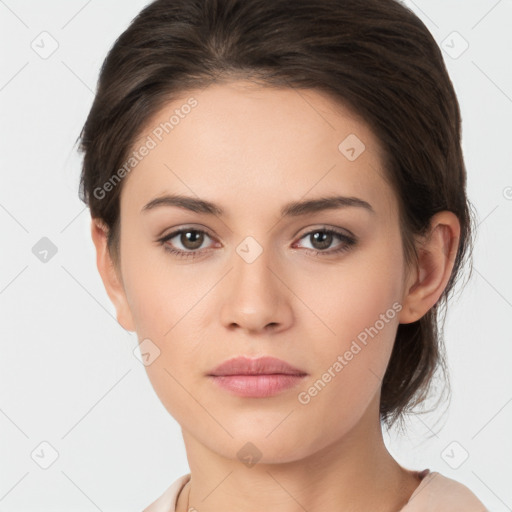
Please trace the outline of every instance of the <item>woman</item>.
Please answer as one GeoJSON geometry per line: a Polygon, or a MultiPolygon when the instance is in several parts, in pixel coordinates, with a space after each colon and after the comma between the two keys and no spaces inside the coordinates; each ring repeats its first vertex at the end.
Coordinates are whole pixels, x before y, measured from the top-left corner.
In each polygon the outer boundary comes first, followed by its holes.
{"type": "Polygon", "coordinates": [[[445,304],[471,249],[472,223],[460,137],[460,111],[439,49],[425,26],[413,13],[395,0],[157,0],[146,7],[116,41],[102,68],[96,97],[80,138],[84,159],[80,195],[90,208],[98,268],[121,325],[138,334],[142,359],[155,391],[168,411],[180,423],[191,472],[177,480],[145,510],[151,512],[276,510],[431,511],[485,511],[485,507],[467,487],[428,469],[412,470],[401,467],[384,447],[382,425],[391,426],[427,398],[432,377],[444,366],[437,324],[438,305],[445,304]]]}

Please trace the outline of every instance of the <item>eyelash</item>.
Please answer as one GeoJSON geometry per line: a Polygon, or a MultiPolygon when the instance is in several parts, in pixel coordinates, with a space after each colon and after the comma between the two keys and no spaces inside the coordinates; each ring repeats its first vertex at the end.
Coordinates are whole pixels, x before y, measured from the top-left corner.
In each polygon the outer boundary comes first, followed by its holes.
{"type": "MultiPolygon", "coordinates": [[[[304,234],[299,240],[301,240],[315,233],[323,233],[337,236],[343,242],[338,249],[326,251],[321,251],[313,249],[306,249],[306,251],[312,252],[316,256],[331,256],[335,254],[340,254],[350,250],[358,241],[354,238],[350,237],[341,232],[331,228],[319,228],[304,234]]],[[[160,245],[162,245],[165,251],[181,258],[196,258],[202,251],[183,251],[175,249],[166,244],[167,241],[183,233],[190,232],[202,233],[213,239],[206,231],[193,228],[182,228],[167,235],[157,240],[160,245]]]]}

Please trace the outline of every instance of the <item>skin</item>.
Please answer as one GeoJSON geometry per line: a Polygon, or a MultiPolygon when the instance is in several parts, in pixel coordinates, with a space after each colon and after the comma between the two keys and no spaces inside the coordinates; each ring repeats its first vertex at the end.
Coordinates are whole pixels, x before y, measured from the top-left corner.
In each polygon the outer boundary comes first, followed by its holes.
{"type": "Polygon", "coordinates": [[[396,195],[384,177],[379,142],[364,121],[322,93],[313,90],[273,89],[237,80],[193,91],[165,106],[141,133],[141,141],[192,95],[199,103],[124,179],[121,200],[120,262],[114,262],[106,247],[106,227],[96,218],[90,226],[97,253],[97,266],[120,323],[127,330],[136,331],[140,342],[148,337],[161,353],[146,369],[160,401],[181,426],[192,478],[179,497],[178,512],[194,506],[199,512],[274,510],[285,512],[332,510],[391,512],[401,509],[420,482],[415,473],[398,465],[384,445],[378,411],[381,386],[399,323],[410,323],[422,317],[438,300],[450,277],[460,231],[457,216],[445,210],[432,218],[430,235],[420,242],[418,266],[408,268],[403,258],[396,195]],[[205,375],[224,360],[240,355],[252,357],[268,355],[285,360],[309,374],[300,385],[269,398],[244,398],[233,395],[212,383],[205,375]],[[300,404],[297,395],[318,380],[363,330],[373,325],[396,302],[403,307],[333,379],[307,404],[300,404]],[[326,210],[297,217],[281,217],[280,209],[285,203],[335,194],[361,198],[372,205],[374,214],[360,207],[326,210]],[[225,210],[224,216],[196,213],[171,205],[140,212],[152,199],[171,192],[213,201],[225,210]],[[182,227],[207,230],[199,250],[178,235],[166,244],[182,251],[200,251],[196,258],[180,258],[165,251],[157,239],[182,227]],[[324,250],[310,233],[327,228],[349,230],[358,242],[341,254],[315,255],[313,250],[333,251],[345,242],[334,236],[324,250]],[[349,161],[337,147],[350,134],[356,134],[367,148],[355,161],[349,161]],[[264,251],[250,264],[235,249],[250,235],[264,251]],[[247,467],[236,454],[249,441],[263,454],[255,466],[247,467]]]}

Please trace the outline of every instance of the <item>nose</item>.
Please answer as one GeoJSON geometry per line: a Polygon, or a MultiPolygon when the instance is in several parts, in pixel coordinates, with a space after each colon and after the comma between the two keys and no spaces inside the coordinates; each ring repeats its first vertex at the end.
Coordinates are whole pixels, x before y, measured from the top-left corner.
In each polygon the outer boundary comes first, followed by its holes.
{"type": "Polygon", "coordinates": [[[293,320],[293,313],[290,301],[293,294],[285,284],[287,280],[276,258],[273,258],[271,251],[264,249],[259,255],[260,249],[256,250],[254,245],[249,244],[249,251],[234,252],[232,269],[226,277],[223,283],[222,294],[221,321],[224,326],[230,330],[239,329],[247,333],[270,332],[276,332],[288,328],[293,320]]]}

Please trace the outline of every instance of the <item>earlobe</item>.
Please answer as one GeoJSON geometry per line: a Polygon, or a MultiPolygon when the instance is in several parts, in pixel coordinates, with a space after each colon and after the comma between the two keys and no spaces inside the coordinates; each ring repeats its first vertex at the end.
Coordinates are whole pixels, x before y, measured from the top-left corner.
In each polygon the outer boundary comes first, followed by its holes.
{"type": "Polygon", "coordinates": [[[449,211],[443,211],[434,215],[431,220],[429,234],[417,245],[418,262],[413,281],[409,280],[404,291],[403,308],[399,317],[399,323],[410,323],[418,320],[422,317],[435,305],[442,294],[451,275],[457,252],[460,236],[460,224],[456,215],[449,211]]]}
{"type": "Polygon", "coordinates": [[[117,269],[112,259],[107,243],[108,228],[101,219],[91,218],[91,236],[96,249],[96,259],[97,267],[106,290],[109,297],[116,309],[117,319],[118,323],[126,330],[131,331],[135,331],[134,324],[127,300],[119,269],[117,269]]]}

